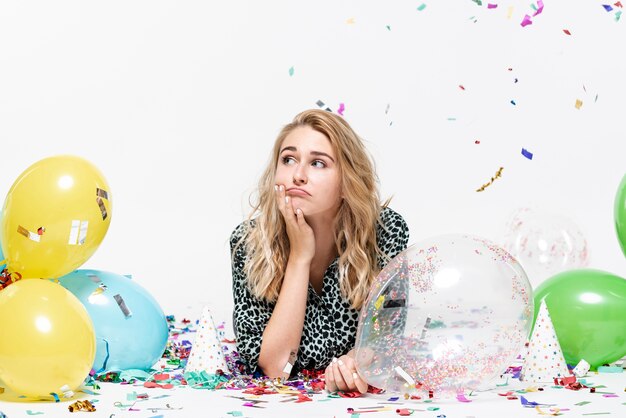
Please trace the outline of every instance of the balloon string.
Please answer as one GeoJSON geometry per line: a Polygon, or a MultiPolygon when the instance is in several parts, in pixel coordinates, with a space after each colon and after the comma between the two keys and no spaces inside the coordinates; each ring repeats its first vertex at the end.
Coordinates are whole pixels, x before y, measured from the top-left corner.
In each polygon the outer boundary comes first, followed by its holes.
{"type": "Polygon", "coordinates": [[[102,339],[105,343],[106,350],[106,354],[102,367],[95,373],[98,374],[105,371],[106,371],[107,363],[109,359],[110,355],[109,348],[109,344],[107,340],[106,339],[102,339]]]}

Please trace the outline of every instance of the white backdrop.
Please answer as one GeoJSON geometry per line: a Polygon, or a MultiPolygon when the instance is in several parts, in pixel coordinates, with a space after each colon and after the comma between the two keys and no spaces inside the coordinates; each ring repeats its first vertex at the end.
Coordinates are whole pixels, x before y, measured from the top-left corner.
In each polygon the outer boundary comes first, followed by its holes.
{"type": "Polygon", "coordinates": [[[43,157],[68,153],[86,157],[105,173],[114,198],[110,231],[94,256],[83,266],[131,275],[160,301],[165,312],[197,318],[203,305],[210,305],[218,322],[231,316],[229,234],[248,212],[247,198],[266,163],[276,134],[295,114],[322,101],[335,111],[344,103],[344,115],[366,142],[376,161],[384,198],[393,195],[392,207],[404,215],[411,229],[411,243],[445,232],[468,232],[501,242],[510,213],[524,206],[569,216],[587,237],[591,255],[590,266],[626,276],[626,264],[613,227],[613,198],[626,168],[626,130],[623,122],[626,94],[624,48],[626,17],[616,22],[617,7],[608,13],[599,1],[545,1],[545,7],[529,26],[520,27],[524,15],[534,13],[528,1],[499,1],[494,10],[473,1],[242,1],[101,1],[5,1],[0,4],[0,196],[5,196],[18,174],[43,157]],[[501,168],[503,175],[482,193],[474,192],[501,168]],[[535,154],[531,161],[521,154],[522,147],[535,154]]]}

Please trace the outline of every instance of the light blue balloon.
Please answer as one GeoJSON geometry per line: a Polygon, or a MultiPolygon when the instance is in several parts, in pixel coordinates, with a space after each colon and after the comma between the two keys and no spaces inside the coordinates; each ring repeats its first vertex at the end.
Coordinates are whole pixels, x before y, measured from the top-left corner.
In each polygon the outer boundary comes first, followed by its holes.
{"type": "Polygon", "coordinates": [[[84,269],[75,271],[58,279],[60,283],[80,300],[86,308],[93,322],[97,341],[97,349],[93,367],[96,372],[106,371],[136,369],[148,370],[161,358],[166,347],[169,329],[164,313],[155,299],[143,288],[132,280],[124,276],[104,271],[84,269]]]}

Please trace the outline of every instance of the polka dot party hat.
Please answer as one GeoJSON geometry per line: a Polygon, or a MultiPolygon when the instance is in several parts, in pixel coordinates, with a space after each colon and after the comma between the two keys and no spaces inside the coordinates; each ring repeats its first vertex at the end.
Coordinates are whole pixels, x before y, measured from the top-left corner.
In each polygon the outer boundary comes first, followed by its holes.
{"type": "Polygon", "coordinates": [[[548,309],[544,300],[542,300],[538,315],[535,323],[527,353],[522,368],[520,380],[531,382],[553,382],[555,378],[561,378],[570,376],[559,342],[550,317],[548,309]]]}
{"type": "Polygon", "coordinates": [[[218,369],[223,371],[229,373],[225,360],[219,339],[209,307],[204,307],[198,326],[198,328],[185,370],[185,372],[190,372],[194,371],[198,372],[205,371],[210,374],[215,374],[218,369]]]}

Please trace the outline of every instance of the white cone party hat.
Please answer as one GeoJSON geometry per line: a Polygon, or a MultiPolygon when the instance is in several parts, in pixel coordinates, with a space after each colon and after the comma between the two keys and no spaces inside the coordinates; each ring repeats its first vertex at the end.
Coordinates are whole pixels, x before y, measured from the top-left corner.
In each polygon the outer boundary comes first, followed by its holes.
{"type": "Polygon", "coordinates": [[[185,368],[185,372],[198,372],[205,371],[210,374],[215,374],[219,369],[228,374],[229,372],[211,313],[209,308],[205,307],[198,325],[198,329],[192,347],[187,364],[185,368]]]}
{"type": "Polygon", "coordinates": [[[553,382],[555,378],[561,378],[570,376],[559,342],[550,317],[549,312],[544,300],[542,300],[538,315],[535,323],[527,353],[522,368],[520,380],[531,382],[553,382]]]}

